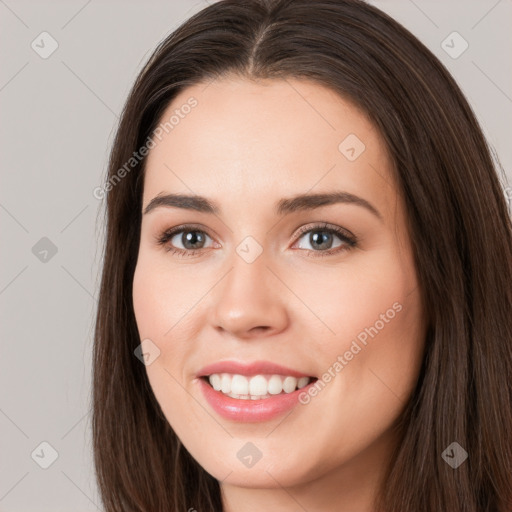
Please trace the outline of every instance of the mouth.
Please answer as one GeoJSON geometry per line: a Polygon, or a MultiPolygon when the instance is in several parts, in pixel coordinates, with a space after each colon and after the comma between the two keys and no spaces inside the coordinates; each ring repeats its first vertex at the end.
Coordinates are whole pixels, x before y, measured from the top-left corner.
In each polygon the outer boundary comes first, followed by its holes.
{"type": "Polygon", "coordinates": [[[270,420],[294,408],[299,402],[299,396],[317,381],[317,377],[308,375],[292,369],[264,361],[248,363],[242,363],[234,361],[223,361],[203,368],[197,375],[198,381],[205,400],[214,411],[224,418],[238,422],[260,422],[270,420]]]}

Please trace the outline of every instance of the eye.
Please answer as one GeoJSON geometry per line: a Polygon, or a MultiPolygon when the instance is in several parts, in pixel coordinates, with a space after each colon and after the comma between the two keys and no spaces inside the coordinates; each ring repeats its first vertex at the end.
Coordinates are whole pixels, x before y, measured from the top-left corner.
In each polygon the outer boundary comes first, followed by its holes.
{"type": "MultiPolygon", "coordinates": [[[[342,228],[338,226],[323,223],[315,225],[302,227],[299,231],[300,239],[309,234],[307,241],[313,249],[305,249],[309,253],[315,256],[328,256],[346,251],[356,246],[357,242],[356,237],[342,228]],[[333,248],[333,239],[337,237],[340,243],[333,248]]],[[[158,244],[165,247],[165,250],[181,257],[186,257],[193,256],[201,252],[205,247],[206,240],[211,238],[206,232],[193,225],[182,225],[167,230],[160,234],[156,239],[158,244]],[[180,243],[182,247],[177,247],[180,243]]],[[[305,247],[299,247],[301,250],[305,247]]]]}
{"type": "Polygon", "coordinates": [[[180,256],[193,256],[202,249],[205,248],[205,242],[207,238],[211,238],[202,230],[196,228],[198,227],[187,225],[183,226],[183,225],[165,231],[157,237],[157,243],[165,247],[166,250],[180,256]],[[175,246],[181,244],[182,248],[175,246]]]}
{"type": "Polygon", "coordinates": [[[314,252],[314,257],[319,256],[321,257],[335,254],[349,250],[356,246],[357,241],[355,236],[340,227],[324,223],[316,226],[305,226],[299,230],[300,239],[305,238],[304,234],[309,236],[305,239],[313,249],[306,249],[310,254],[314,252]],[[333,248],[333,241],[336,237],[342,242],[333,248]]]}

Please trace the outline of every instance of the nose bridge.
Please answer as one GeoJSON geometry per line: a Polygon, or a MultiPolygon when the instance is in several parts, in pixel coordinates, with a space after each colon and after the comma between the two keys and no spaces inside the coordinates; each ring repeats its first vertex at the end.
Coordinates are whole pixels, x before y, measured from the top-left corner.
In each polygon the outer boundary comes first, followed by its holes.
{"type": "Polygon", "coordinates": [[[260,328],[264,327],[268,330],[281,329],[286,321],[286,312],[282,293],[276,292],[277,280],[268,267],[271,263],[262,246],[253,237],[246,237],[235,249],[230,262],[230,269],[218,290],[214,304],[214,321],[218,327],[237,335],[242,336],[253,328],[260,328]]]}
{"type": "Polygon", "coordinates": [[[269,263],[267,255],[262,246],[256,242],[250,237],[246,237],[236,248],[235,252],[231,260],[231,269],[230,273],[227,277],[227,288],[226,292],[233,292],[237,295],[252,292],[254,297],[259,296],[259,292],[264,292],[268,282],[268,275],[266,275],[271,273],[267,267],[269,263]]]}

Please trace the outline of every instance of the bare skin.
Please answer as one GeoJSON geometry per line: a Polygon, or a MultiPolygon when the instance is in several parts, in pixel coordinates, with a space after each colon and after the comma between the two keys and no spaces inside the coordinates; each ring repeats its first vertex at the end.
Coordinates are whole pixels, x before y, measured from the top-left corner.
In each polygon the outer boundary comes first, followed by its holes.
{"type": "Polygon", "coordinates": [[[404,207],[393,179],[391,163],[379,133],[365,115],[334,92],[318,84],[302,80],[252,81],[232,77],[186,88],[171,103],[161,119],[166,119],[192,96],[198,103],[149,153],[144,184],[143,211],[157,194],[201,194],[219,205],[220,213],[214,214],[173,207],[156,207],[143,216],[139,251],[133,286],[134,309],[141,340],[148,338],[160,349],[160,356],[146,367],[150,384],[169,423],[193,457],[220,482],[226,511],[322,511],[371,512],[374,497],[397,439],[392,428],[417,382],[424,346],[425,324],[404,207]],[[307,396],[289,412],[267,421],[245,422],[225,419],[212,409],[200,390],[197,372],[204,366],[222,360],[273,362],[319,378],[330,371],[331,379],[313,396],[307,396]],[[279,215],[273,209],[277,201],[300,194],[328,193],[341,190],[365,200],[371,208],[350,201],[279,215]],[[236,455],[250,441],[261,451],[262,458],[249,469],[236,455]],[[177,233],[163,247],[155,240],[164,231],[185,224],[194,224],[194,228],[177,233]],[[323,229],[323,223],[341,228],[356,238],[355,246],[323,229]],[[250,264],[236,250],[252,236],[248,251],[263,251],[250,264]],[[319,248],[311,242],[311,231],[298,234],[303,226],[325,236],[326,244],[319,248]],[[184,235],[203,233],[196,250],[183,245],[184,235]],[[364,152],[352,139],[340,151],[339,144],[353,133],[365,146],[364,152]],[[357,352],[352,342],[368,336],[357,352]],[[186,253],[181,256],[168,250],[171,246],[186,253]]]}

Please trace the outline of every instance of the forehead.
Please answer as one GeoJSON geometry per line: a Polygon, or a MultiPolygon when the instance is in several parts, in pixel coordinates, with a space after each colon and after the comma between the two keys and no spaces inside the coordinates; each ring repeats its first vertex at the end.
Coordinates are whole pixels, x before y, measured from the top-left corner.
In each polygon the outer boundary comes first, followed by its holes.
{"type": "Polygon", "coordinates": [[[394,192],[387,150],[377,130],[365,114],[332,90],[314,82],[293,79],[256,81],[238,78],[226,78],[190,86],[179,93],[169,105],[160,119],[160,137],[153,139],[156,144],[147,157],[143,204],[162,191],[175,191],[220,197],[228,191],[232,196],[250,194],[251,198],[290,195],[307,191],[325,191],[331,188],[341,189],[371,197],[382,205],[390,200],[394,192]]]}

